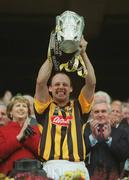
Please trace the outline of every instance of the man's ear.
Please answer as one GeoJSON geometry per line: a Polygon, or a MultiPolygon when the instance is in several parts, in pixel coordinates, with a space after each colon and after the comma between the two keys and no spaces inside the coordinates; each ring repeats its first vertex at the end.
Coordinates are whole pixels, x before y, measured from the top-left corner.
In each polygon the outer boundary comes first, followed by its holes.
{"type": "Polygon", "coordinates": [[[74,91],[73,90],[72,86],[71,85],[70,92],[74,91]]]}
{"type": "Polygon", "coordinates": [[[49,92],[52,92],[52,87],[50,85],[48,89],[49,89],[49,92]]]}

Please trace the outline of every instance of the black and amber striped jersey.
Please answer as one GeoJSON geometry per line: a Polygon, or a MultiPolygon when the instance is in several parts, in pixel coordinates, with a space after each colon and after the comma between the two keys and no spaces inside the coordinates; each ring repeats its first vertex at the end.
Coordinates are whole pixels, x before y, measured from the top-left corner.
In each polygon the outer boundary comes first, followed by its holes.
{"type": "Polygon", "coordinates": [[[39,129],[41,133],[41,139],[39,145],[38,153],[41,160],[44,161],[56,159],[56,160],[61,159],[73,161],[83,161],[85,158],[86,153],[86,149],[83,137],[83,126],[85,122],[84,115],[85,114],[89,112],[91,107],[91,103],[88,103],[86,99],[84,97],[82,93],[80,93],[79,98],[76,100],[70,100],[70,102],[64,107],[60,107],[50,99],[48,103],[43,103],[39,102],[35,97],[34,100],[34,105],[36,118],[38,122],[39,129]]]}

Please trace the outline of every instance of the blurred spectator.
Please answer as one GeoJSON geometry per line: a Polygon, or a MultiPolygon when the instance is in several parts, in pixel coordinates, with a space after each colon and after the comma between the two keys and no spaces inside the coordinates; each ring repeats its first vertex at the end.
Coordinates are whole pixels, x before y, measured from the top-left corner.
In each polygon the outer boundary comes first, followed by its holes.
{"type": "Polygon", "coordinates": [[[7,108],[5,104],[1,102],[0,103],[0,126],[6,125],[9,121],[9,119],[7,117],[6,110],[7,108]]]}
{"type": "Polygon", "coordinates": [[[121,106],[122,104],[122,102],[120,100],[116,99],[117,100],[113,100],[112,102],[113,106],[115,104],[121,106]]]}
{"type": "Polygon", "coordinates": [[[29,100],[30,106],[30,112],[31,110],[30,115],[35,118],[34,107],[34,99],[31,95],[27,94],[26,94],[22,96],[29,100]]]}
{"type": "Polygon", "coordinates": [[[10,101],[12,97],[13,96],[11,91],[10,90],[6,90],[2,98],[2,100],[7,106],[10,101]]]}
{"type": "Polygon", "coordinates": [[[127,119],[127,120],[129,124],[129,103],[124,102],[123,104],[122,102],[122,113],[123,119],[127,119]]]}
{"type": "Polygon", "coordinates": [[[118,101],[113,101],[111,104],[111,111],[110,115],[111,125],[115,127],[118,127],[120,123],[121,122],[123,117],[122,116],[122,105],[121,101],[116,100],[118,101]]]}
{"type": "Polygon", "coordinates": [[[15,160],[18,160],[24,158],[30,158],[32,159],[37,158],[37,152],[39,140],[40,136],[39,131],[37,126],[30,126],[29,123],[28,117],[30,114],[30,108],[29,101],[25,98],[22,96],[14,96],[10,102],[7,107],[7,115],[11,120],[7,125],[3,126],[1,126],[0,131],[0,172],[5,174],[8,175],[13,168],[13,164],[15,160]]]}
{"type": "Polygon", "coordinates": [[[34,111],[34,98],[30,95],[27,94],[23,95],[25,98],[29,100],[30,104],[30,120],[31,118],[30,123],[31,124],[33,124],[31,125],[37,124],[37,123],[34,111]]]}

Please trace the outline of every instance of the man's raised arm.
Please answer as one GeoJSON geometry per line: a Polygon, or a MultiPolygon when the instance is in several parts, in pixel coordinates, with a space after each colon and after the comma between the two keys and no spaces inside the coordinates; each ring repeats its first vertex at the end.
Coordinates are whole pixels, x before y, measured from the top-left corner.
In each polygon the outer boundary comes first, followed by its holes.
{"type": "Polygon", "coordinates": [[[82,90],[83,91],[83,95],[84,95],[88,102],[92,102],[91,101],[93,98],[95,90],[96,84],[96,78],[95,74],[94,69],[86,53],[87,42],[83,39],[85,38],[82,38],[80,46],[81,50],[80,54],[83,60],[85,65],[88,72],[88,73],[85,79],[85,84],[82,90]]]}
{"type": "Polygon", "coordinates": [[[36,84],[35,97],[41,102],[46,102],[48,100],[49,96],[49,91],[47,85],[49,79],[52,71],[52,67],[53,65],[51,60],[47,59],[42,65],[40,69],[39,70],[36,82],[36,84]]]}

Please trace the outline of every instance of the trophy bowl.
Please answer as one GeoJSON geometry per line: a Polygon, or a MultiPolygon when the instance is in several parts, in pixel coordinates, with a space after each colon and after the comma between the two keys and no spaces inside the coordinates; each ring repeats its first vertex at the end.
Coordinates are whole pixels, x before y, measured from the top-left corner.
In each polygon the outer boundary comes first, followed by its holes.
{"type": "Polygon", "coordinates": [[[71,11],[65,11],[65,12],[61,14],[62,15],[56,17],[56,25],[57,35],[57,39],[60,43],[60,47],[63,52],[68,53],[72,53],[77,51],[79,47],[80,40],[83,32],[84,26],[84,18],[76,13],[71,11]]]}

